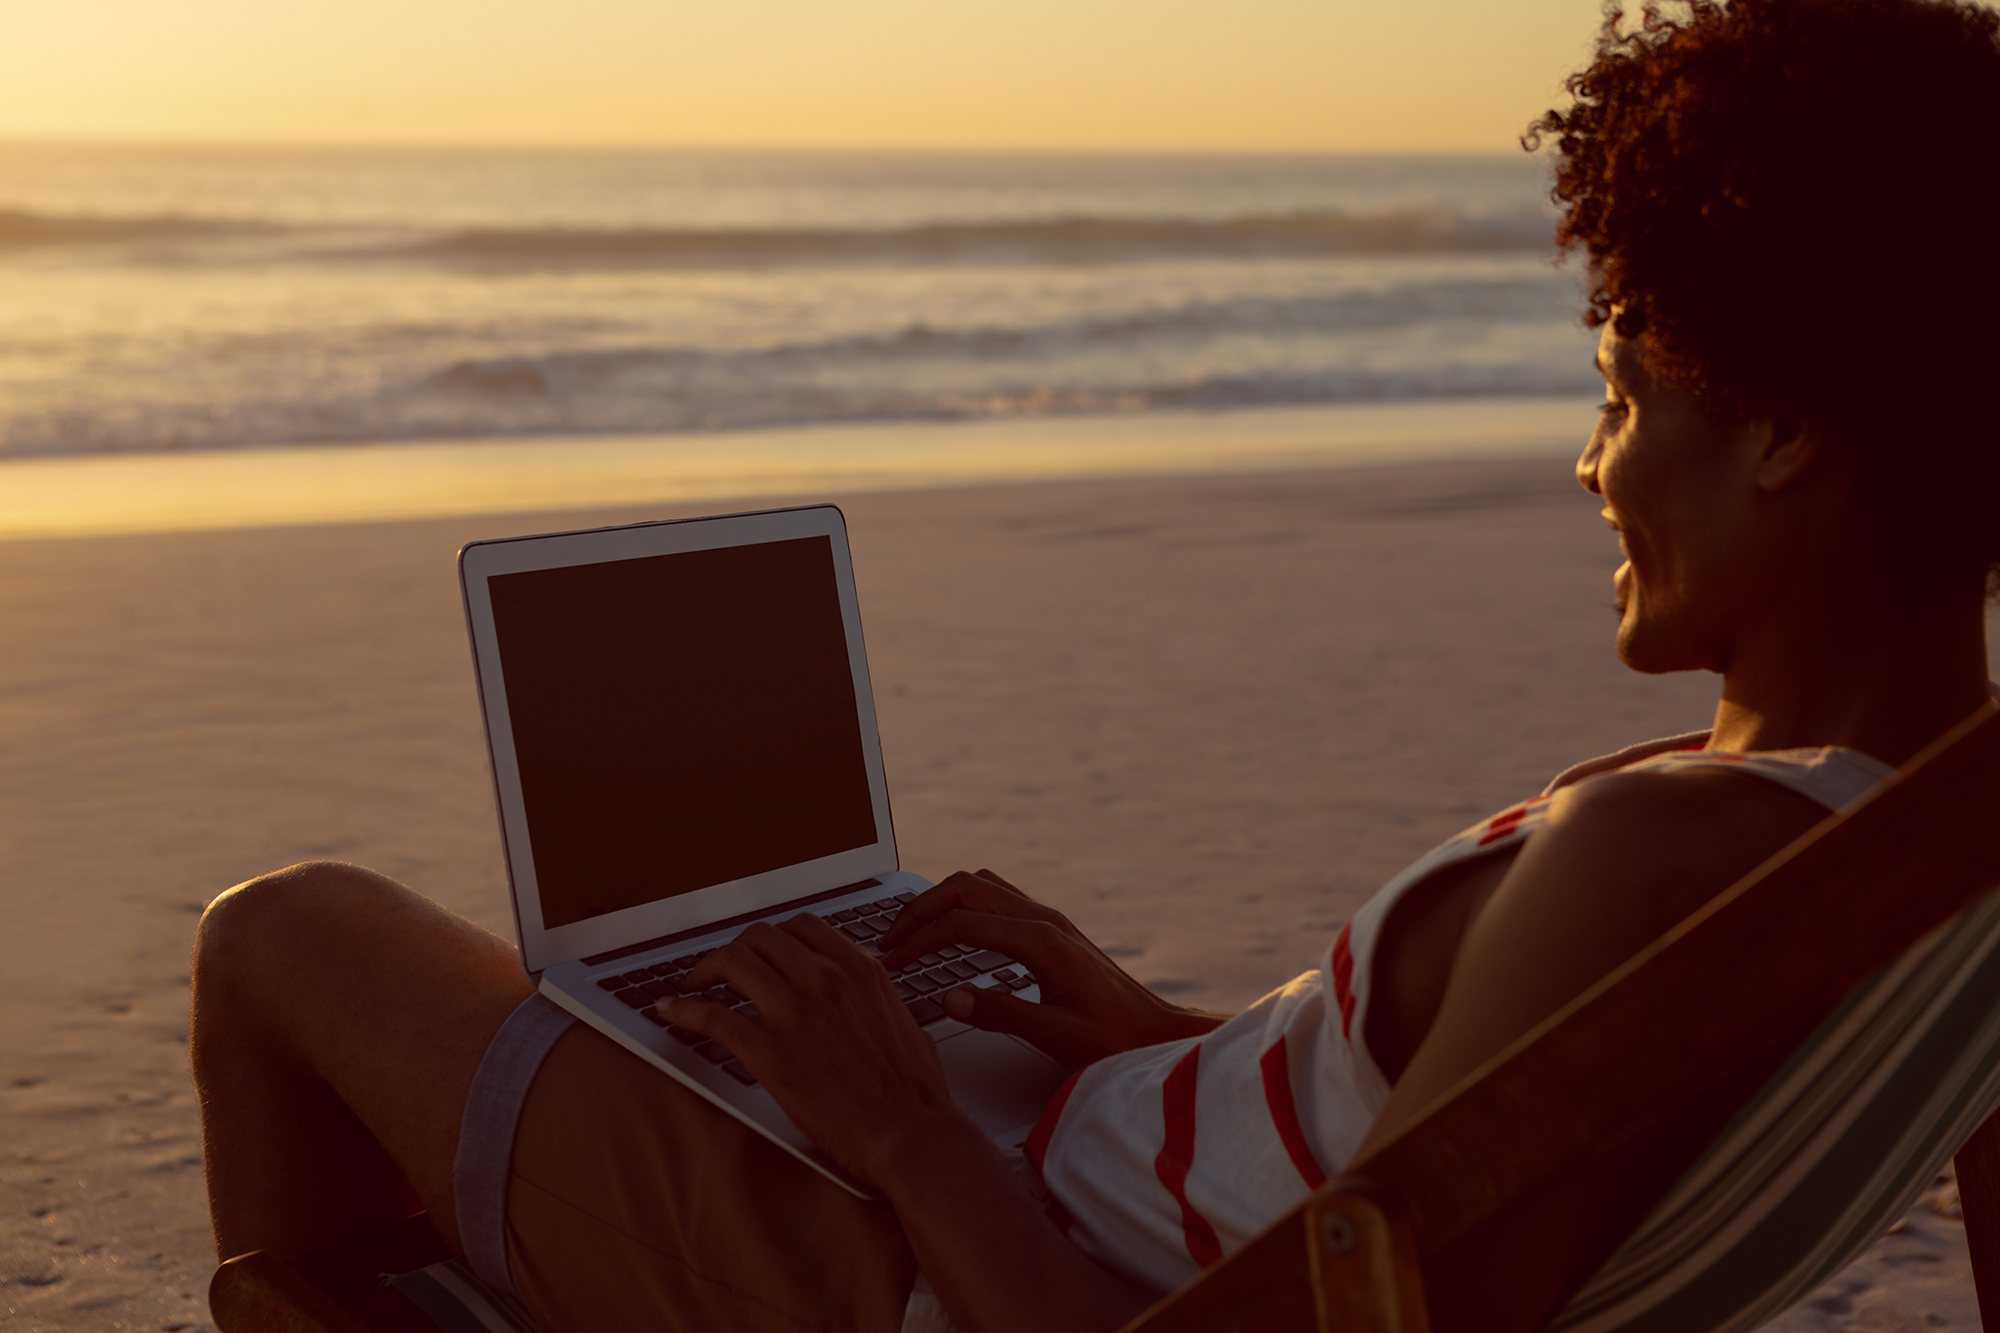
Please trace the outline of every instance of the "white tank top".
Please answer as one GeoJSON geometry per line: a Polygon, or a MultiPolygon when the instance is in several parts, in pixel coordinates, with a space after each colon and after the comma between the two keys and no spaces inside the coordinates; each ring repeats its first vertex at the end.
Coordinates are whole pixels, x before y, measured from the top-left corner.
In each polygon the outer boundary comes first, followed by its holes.
{"type": "Polygon", "coordinates": [[[1075,1244],[1113,1270],[1160,1293],[1176,1288],[1274,1222],[1350,1161],[1374,1122],[1391,1088],[1365,1044],[1374,950],[1383,923],[1400,896],[1438,869],[1517,846],[1541,825],[1554,792],[1579,779],[1615,769],[1667,772],[1727,766],[1777,782],[1833,810],[1843,808],[1894,771],[1859,751],[1836,748],[1740,753],[1701,751],[1706,732],[1636,746],[1565,771],[1541,796],[1509,808],[1438,846],[1385,885],[1338,934],[1318,969],[1297,977],[1205,1036],[1121,1053],[1081,1069],[1054,1097],[1023,1150],[1048,1190],[1050,1213],[1075,1244]]]}

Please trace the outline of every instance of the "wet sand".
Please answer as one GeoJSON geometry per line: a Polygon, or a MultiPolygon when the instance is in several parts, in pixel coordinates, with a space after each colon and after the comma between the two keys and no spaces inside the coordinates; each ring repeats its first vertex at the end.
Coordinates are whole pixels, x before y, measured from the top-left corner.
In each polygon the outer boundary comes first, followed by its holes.
{"type": "Polygon", "coordinates": [[[1571,457],[1600,405],[1583,395],[1322,404],[1307,406],[843,424],[679,434],[523,437],[151,453],[108,453],[0,459],[0,539],[355,522],[585,509],[606,505],[682,506],[705,497],[832,497],[854,493],[1016,482],[1198,474],[1246,474],[1468,458],[1571,457]]]}
{"type": "MultiPolygon", "coordinates": [[[[846,497],[904,865],[928,875],[988,864],[1066,910],[1149,984],[1203,1007],[1235,1006],[1314,963],[1333,931],[1374,886],[1440,838],[1536,789],[1570,761],[1707,721],[1712,677],[1635,678],[1610,653],[1612,540],[1560,461],[1492,459],[1340,471],[1024,484],[846,497]]],[[[496,929],[507,922],[498,841],[453,572],[452,552],[470,538],[727,508],[708,502],[539,515],[0,542],[0,803],[0,896],[13,945],[0,993],[0,1325],[23,1329],[200,1329],[210,1266],[185,1039],[187,944],[201,904],[233,882],[291,861],[330,856],[371,864],[496,929]]],[[[1923,1205],[1906,1228],[1780,1324],[1788,1330],[1976,1328],[1960,1224],[1923,1205]]]]}

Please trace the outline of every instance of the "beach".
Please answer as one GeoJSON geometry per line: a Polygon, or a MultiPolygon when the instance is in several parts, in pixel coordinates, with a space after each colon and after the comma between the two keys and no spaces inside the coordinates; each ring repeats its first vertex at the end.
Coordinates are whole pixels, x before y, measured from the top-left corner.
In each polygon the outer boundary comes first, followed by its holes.
{"type": "MultiPolygon", "coordinates": [[[[851,534],[903,866],[930,877],[989,866],[1065,912],[1142,980],[1183,1003],[1228,1009],[1315,965],[1345,918],[1387,877],[1442,838],[1527,795],[1572,761],[1708,722],[1712,677],[1635,677],[1611,652],[1614,541],[1560,459],[1546,453],[1357,467],[1030,481],[840,494],[851,534]]],[[[737,508],[727,495],[576,510],[0,540],[0,773],[0,892],[13,946],[0,1004],[0,1324],[21,1330],[204,1329],[211,1266],[185,1040],[189,941],[202,905],[233,882],[294,861],[330,857],[372,865],[497,931],[509,932],[497,827],[452,564],[468,539],[737,508]]],[[[1792,1330],[1978,1328],[1961,1227],[1942,1194],[1776,1328],[1792,1330]]],[[[758,493],[754,507],[820,495],[758,493]]]]}

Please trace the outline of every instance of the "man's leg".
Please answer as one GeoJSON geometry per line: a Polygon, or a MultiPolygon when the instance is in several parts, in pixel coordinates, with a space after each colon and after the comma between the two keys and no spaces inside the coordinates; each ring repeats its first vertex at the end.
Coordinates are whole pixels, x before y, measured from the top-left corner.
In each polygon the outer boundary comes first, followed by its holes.
{"type": "Polygon", "coordinates": [[[512,945],[388,879],[346,864],[299,865],[239,885],[213,902],[202,918],[195,946],[191,1049],[203,1119],[206,1174],[217,1249],[221,1258],[259,1248],[290,1256],[424,1207],[447,1242],[460,1249],[451,1179],[461,1116],[473,1075],[494,1033],[531,990],[512,945]]]}

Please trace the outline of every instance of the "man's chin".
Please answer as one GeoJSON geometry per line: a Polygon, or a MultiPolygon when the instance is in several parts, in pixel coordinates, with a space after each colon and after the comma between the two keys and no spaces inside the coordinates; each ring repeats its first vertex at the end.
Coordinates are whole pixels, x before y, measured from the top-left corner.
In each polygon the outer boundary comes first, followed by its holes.
{"type": "Polygon", "coordinates": [[[1648,633],[1649,626],[1639,614],[1625,579],[1621,577],[1618,583],[1618,609],[1620,620],[1616,637],[1616,651],[1622,663],[1632,670],[1650,674],[1673,669],[1657,663],[1658,652],[1657,635],[1648,633]]]}
{"type": "Polygon", "coordinates": [[[1626,667],[1642,674],[1664,674],[1681,669],[1677,664],[1659,660],[1647,652],[1643,642],[1631,640],[1621,634],[1617,646],[1618,656],[1626,667]]]}
{"type": "Polygon", "coordinates": [[[1620,661],[1629,668],[1643,674],[1664,674],[1697,669],[1702,663],[1691,659],[1685,644],[1669,633],[1662,633],[1663,626],[1649,625],[1636,615],[1626,614],[1621,617],[1616,646],[1620,661]]]}
{"type": "Polygon", "coordinates": [[[1657,656],[1648,640],[1657,636],[1649,635],[1633,594],[1631,566],[1628,562],[1620,565],[1614,577],[1615,603],[1619,619],[1616,642],[1618,656],[1627,667],[1643,673],[1657,673],[1675,668],[1650,661],[1657,656]]]}

